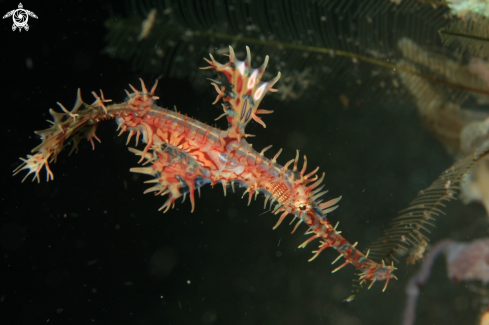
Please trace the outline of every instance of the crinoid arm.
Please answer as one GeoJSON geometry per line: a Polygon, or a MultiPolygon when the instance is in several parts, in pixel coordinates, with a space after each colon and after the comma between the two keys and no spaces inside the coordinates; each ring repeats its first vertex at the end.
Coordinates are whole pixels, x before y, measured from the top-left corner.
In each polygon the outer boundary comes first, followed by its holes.
{"type": "Polygon", "coordinates": [[[429,233],[428,227],[433,226],[438,216],[443,215],[446,202],[456,199],[463,178],[478,161],[489,154],[489,148],[486,148],[464,158],[458,161],[451,167],[443,172],[427,189],[420,191],[418,195],[405,210],[400,211],[400,215],[392,220],[390,228],[384,231],[384,235],[372,244],[370,254],[374,259],[377,258],[387,262],[396,261],[395,254],[398,250],[407,250],[410,245],[413,245],[418,252],[410,257],[410,261],[414,262],[413,258],[418,259],[422,258],[423,254],[419,252],[419,248],[426,247],[426,243],[430,241],[427,236],[429,233]]]}
{"type": "Polygon", "coordinates": [[[211,80],[218,94],[214,103],[217,103],[222,97],[224,114],[227,118],[229,125],[228,136],[239,139],[246,137],[245,130],[246,125],[252,120],[266,127],[265,123],[257,116],[260,114],[269,114],[274,111],[263,110],[259,110],[258,107],[268,91],[274,92],[277,90],[272,88],[275,83],[280,79],[280,71],[275,78],[268,81],[261,80],[270,59],[267,55],[261,67],[254,69],[251,65],[251,58],[250,49],[246,46],[247,55],[244,61],[237,59],[233,48],[230,46],[229,62],[225,64],[218,63],[210,53],[210,60],[205,60],[211,65],[200,69],[215,69],[218,73],[219,80],[211,80]]]}
{"type": "MultiPolygon", "coordinates": [[[[433,226],[437,216],[444,214],[443,210],[446,202],[456,199],[460,184],[464,178],[474,165],[489,154],[489,148],[485,148],[456,162],[453,166],[443,172],[436,181],[432,183],[430,187],[420,192],[407,208],[401,211],[399,216],[393,219],[390,228],[384,231],[384,235],[373,243],[368,251],[370,257],[374,260],[379,260],[384,264],[398,262],[394,255],[401,250],[408,250],[409,246],[413,246],[414,250],[407,258],[407,263],[413,263],[423,258],[425,250],[429,241],[428,235],[429,231],[427,227],[433,226]]],[[[351,296],[345,301],[351,301],[365,285],[364,274],[360,274],[360,281],[355,287],[351,296]]]]}

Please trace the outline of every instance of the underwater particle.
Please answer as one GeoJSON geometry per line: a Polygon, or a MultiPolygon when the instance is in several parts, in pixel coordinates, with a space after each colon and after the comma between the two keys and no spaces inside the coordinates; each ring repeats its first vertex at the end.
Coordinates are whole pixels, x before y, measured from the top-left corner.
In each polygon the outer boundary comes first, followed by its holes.
{"type": "Polygon", "coordinates": [[[202,322],[205,324],[210,324],[214,323],[217,319],[217,316],[214,310],[207,310],[202,316],[202,322]]]}
{"type": "Polygon", "coordinates": [[[444,186],[446,190],[447,189],[450,188],[451,184],[451,180],[448,180],[445,184],[444,186]]]}
{"type": "Polygon", "coordinates": [[[26,57],[26,68],[29,70],[33,69],[33,62],[32,58],[28,57],[27,59],[26,57]]]}
{"type": "Polygon", "coordinates": [[[164,57],[165,53],[161,48],[157,48],[155,52],[159,57],[164,57]]]}
{"type": "Polygon", "coordinates": [[[341,103],[345,109],[348,109],[349,105],[349,99],[346,95],[342,94],[340,94],[339,99],[341,103]]]}
{"type": "Polygon", "coordinates": [[[137,39],[139,41],[145,38],[149,35],[154,24],[156,19],[157,10],[154,7],[148,14],[147,18],[142,22],[141,27],[141,31],[137,39]]]}
{"type": "Polygon", "coordinates": [[[189,280],[187,280],[187,284],[191,285],[189,284],[191,284],[191,281],[189,280]]]}
{"type": "Polygon", "coordinates": [[[89,266],[93,265],[97,263],[97,259],[96,259],[89,261],[87,264],[87,266],[89,266]]]}
{"type": "Polygon", "coordinates": [[[170,274],[176,264],[176,254],[175,250],[169,247],[159,247],[153,254],[148,264],[148,267],[151,275],[158,278],[164,278],[170,274]]]}

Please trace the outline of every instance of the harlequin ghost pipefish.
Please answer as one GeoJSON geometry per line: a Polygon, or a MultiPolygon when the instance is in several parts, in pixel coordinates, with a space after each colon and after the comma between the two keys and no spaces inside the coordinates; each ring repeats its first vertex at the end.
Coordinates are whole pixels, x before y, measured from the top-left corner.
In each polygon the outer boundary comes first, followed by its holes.
{"type": "Polygon", "coordinates": [[[315,239],[320,239],[319,247],[309,261],[314,260],[327,246],[336,249],[340,254],[336,261],[343,256],[346,261],[332,272],[335,272],[350,263],[360,271],[360,283],[371,282],[370,286],[377,281],[386,280],[384,291],[393,275],[394,266],[375,262],[356,248],[357,243],[351,245],[328,220],[327,215],[338,207],[339,197],[323,202],[319,198],[326,193],[321,185],[324,178],[317,175],[318,168],[306,174],[307,160],[305,156],[302,168],[298,168],[299,154],[283,166],[276,163],[281,150],[270,160],[263,155],[271,146],[265,148],[260,152],[255,151],[245,139],[251,135],[245,133],[245,127],[252,120],[266,127],[259,115],[274,112],[257,108],[268,91],[276,92],[272,87],[280,79],[280,74],[268,81],[261,80],[268,63],[268,55],[260,68],[251,68],[251,56],[248,46],[246,60],[240,61],[230,46],[229,62],[221,64],[210,55],[209,66],[201,69],[212,69],[217,71],[218,79],[211,81],[218,94],[214,104],[222,100],[223,114],[219,117],[227,117],[228,130],[220,130],[174,111],[157,106],[155,93],[157,82],[149,92],[141,79],[141,91],[130,85],[132,92],[126,91],[128,98],[120,104],[106,104],[112,101],[105,98],[101,90],[100,96],[92,92],[96,100],[90,105],[83,103],[79,89],[74,107],[70,112],[58,102],[63,112],[49,111],[53,117],[52,126],[48,129],[35,132],[41,137],[42,141],[23,162],[15,171],[14,175],[25,169],[39,182],[41,169],[46,168],[48,182],[54,178],[48,163],[56,161],[58,155],[70,140],[73,145],[70,155],[84,137],[94,145],[94,139],[99,140],[94,132],[102,120],[115,119],[121,134],[128,131],[128,141],[136,135],[136,146],[141,135],[145,146],[143,150],[128,148],[132,152],[141,157],[139,164],[150,166],[129,169],[134,172],[153,176],[146,182],[153,185],[143,193],[155,192],[156,196],[169,195],[160,210],[166,212],[175,205],[176,198],[189,196],[193,212],[195,208],[195,191],[204,185],[221,183],[225,194],[229,185],[234,189],[236,183],[246,188],[249,198],[248,204],[259,192],[265,196],[265,208],[269,202],[271,212],[280,216],[273,229],[277,228],[290,213],[297,222],[292,232],[303,222],[309,227],[306,233],[313,235],[298,247],[303,248],[315,239]]]}

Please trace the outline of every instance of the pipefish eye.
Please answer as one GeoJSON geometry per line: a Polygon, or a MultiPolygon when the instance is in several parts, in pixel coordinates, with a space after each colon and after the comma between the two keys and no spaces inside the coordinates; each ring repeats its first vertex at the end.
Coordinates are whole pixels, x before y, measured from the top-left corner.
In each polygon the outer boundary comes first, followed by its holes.
{"type": "Polygon", "coordinates": [[[299,207],[301,211],[302,209],[302,211],[306,210],[306,206],[304,205],[303,205],[299,207]]]}

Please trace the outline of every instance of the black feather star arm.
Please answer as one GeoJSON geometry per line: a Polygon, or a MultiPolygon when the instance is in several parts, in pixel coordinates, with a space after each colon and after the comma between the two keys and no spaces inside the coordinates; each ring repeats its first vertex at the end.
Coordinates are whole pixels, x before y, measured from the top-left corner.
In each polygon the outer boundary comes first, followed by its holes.
{"type": "MultiPolygon", "coordinates": [[[[367,255],[374,260],[386,264],[398,261],[395,256],[399,252],[406,251],[411,247],[411,252],[405,261],[409,264],[413,264],[423,258],[429,241],[429,228],[435,226],[436,218],[445,214],[444,210],[448,202],[456,199],[464,178],[472,169],[476,165],[489,156],[489,147],[484,147],[483,149],[477,150],[456,162],[449,168],[441,173],[441,174],[426,190],[421,190],[416,198],[411,202],[407,208],[399,212],[399,216],[393,219],[389,228],[383,232],[383,236],[374,242],[367,251],[367,255]]],[[[355,278],[352,293],[345,301],[349,302],[353,300],[360,291],[365,287],[365,283],[359,282],[355,278]]]]}
{"type": "Polygon", "coordinates": [[[414,262],[422,257],[428,242],[429,227],[433,227],[437,217],[444,214],[445,204],[449,201],[456,199],[462,181],[475,164],[485,157],[489,156],[489,148],[486,147],[454,163],[451,167],[446,170],[426,189],[420,191],[418,195],[409,205],[406,209],[400,211],[400,215],[392,220],[390,228],[384,231],[384,235],[372,244],[369,256],[375,259],[382,260],[386,262],[397,261],[395,257],[395,253],[400,250],[407,250],[410,245],[414,246],[416,253],[408,258],[408,262],[414,262]]]}
{"type": "MultiPolygon", "coordinates": [[[[387,0],[353,1],[327,0],[317,1],[309,0],[303,1],[279,0],[259,1],[161,0],[153,5],[129,2],[126,10],[127,18],[115,15],[105,23],[108,30],[106,52],[115,58],[132,61],[136,69],[156,74],[180,78],[187,77],[198,84],[205,80],[206,75],[196,75],[196,68],[203,65],[202,59],[207,53],[218,54],[226,53],[229,44],[238,49],[252,44],[256,51],[255,60],[260,63],[267,53],[275,64],[269,67],[268,73],[272,76],[280,70],[289,77],[279,87],[281,99],[298,98],[308,87],[346,96],[350,101],[384,97],[387,93],[397,95],[398,85],[396,70],[405,68],[397,66],[394,59],[397,52],[397,40],[402,37],[411,37],[424,44],[432,44],[438,41],[438,30],[445,26],[448,9],[444,7],[434,10],[431,5],[415,1],[404,1],[399,5],[387,0]]],[[[246,53],[235,53],[241,57],[246,53]]]]}
{"type": "Polygon", "coordinates": [[[444,45],[449,46],[454,45],[460,48],[461,52],[467,52],[471,55],[478,56],[485,58],[489,58],[489,19],[479,15],[477,18],[466,21],[461,20],[457,20],[452,23],[448,27],[440,29],[439,34],[444,45]]]}

